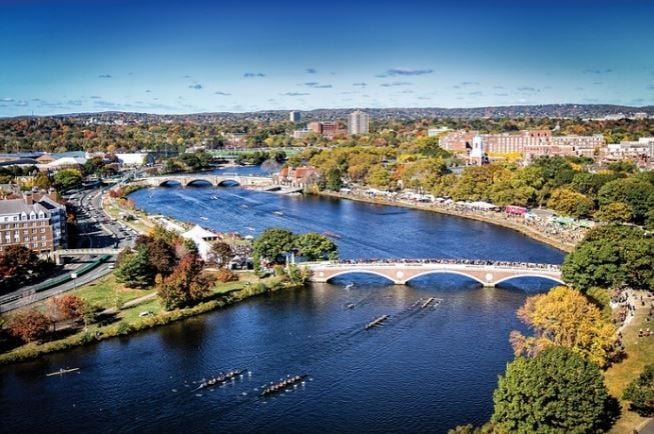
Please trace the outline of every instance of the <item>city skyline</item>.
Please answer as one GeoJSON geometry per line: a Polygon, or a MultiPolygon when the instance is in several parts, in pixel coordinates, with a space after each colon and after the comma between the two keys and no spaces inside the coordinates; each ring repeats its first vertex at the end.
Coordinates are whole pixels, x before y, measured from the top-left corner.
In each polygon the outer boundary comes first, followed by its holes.
{"type": "Polygon", "coordinates": [[[308,110],[319,108],[444,107],[468,107],[556,103],[654,105],[654,58],[644,55],[643,48],[654,43],[654,32],[648,24],[654,5],[645,1],[600,1],[591,9],[586,1],[465,1],[454,6],[441,2],[410,1],[401,8],[389,1],[348,4],[339,0],[326,7],[300,6],[288,1],[239,3],[190,0],[182,6],[171,1],[66,1],[9,1],[0,5],[0,57],[5,65],[0,71],[0,116],[36,115],[117,110],[165,114],[222,111],[241,112],[271,109],[308,110]]]}

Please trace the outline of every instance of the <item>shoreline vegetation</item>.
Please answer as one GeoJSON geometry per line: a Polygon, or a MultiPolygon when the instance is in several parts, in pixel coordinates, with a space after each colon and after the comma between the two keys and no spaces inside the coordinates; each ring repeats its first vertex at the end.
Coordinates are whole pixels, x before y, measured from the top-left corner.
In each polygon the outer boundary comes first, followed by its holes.
{"type": "MultiPolygon", "coordinates": [[[[103,341],[111,338],[130,335],[135,333],[227,307],[250,298],[269,294],[283,290],[293,290],[305,287],[303,283],[293,283],[276,276],[260,279],[251,272],[239,273],[240,280],[235,282],[217,283],[211,288],[211,294],[203,301],[194,306],[166,311],[154,289],[136,290],[126,288],[117,282],[113,274],[68,293],[79,296],[86,301],[96,304],[103,309],[98,315],[101,319],[96,323],[82,328],[78,331],[62,338],[42,343],[34,342],[22,345],[0,355],[0,366],[32,360],[43,355],[103,341]]],[[[76,324],[59,326],[58,332],[62,333],[76,324]]],[[[36,309],[41,310],[47,309],[46,301],[36,304],[36,309]]]]}

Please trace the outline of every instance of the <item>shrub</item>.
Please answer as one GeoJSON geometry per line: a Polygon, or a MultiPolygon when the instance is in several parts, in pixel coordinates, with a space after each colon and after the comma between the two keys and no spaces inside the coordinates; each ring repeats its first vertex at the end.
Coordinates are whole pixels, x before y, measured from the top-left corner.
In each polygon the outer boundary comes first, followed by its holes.
{"type": "Polygon", "coordinates": [[[240,280],[238,274],[226,268],[220,268],[216,274],[216,278],[219,282],[223,283],[236,281],[240,280]]]}
{"type": "Polygon", "coordinates": [[[624,392],[623,397],[626,400],[631,401],[631,409],[640,415],[646,417],[654,416],[654,364],[646,365],[644,370],[637,379],[628,385],[624,392]]]}

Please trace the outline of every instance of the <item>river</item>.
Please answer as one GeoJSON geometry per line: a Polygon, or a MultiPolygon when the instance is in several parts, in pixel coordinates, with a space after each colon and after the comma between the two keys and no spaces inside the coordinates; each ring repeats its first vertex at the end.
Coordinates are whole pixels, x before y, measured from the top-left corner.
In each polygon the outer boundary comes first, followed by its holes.
{"type": "MultiPolygon", "coordinates": [[[[512,353],[508,339],[509,331],[523,328],[514,315],[526,296],[549,288],[553,284],[537,279],[519,279],[490,290],[462,277],[439,274],[416,279],[408,286],[394,286],[375,276],[347,275],[329,284],[313,284],[308,288],[247,300],[239,305],[131,336],[48,356],[37,361],[0,368],[1,432],[73,431],[104,432],[442,432],[459,424],[486,422],[492,411],[492,392],[512,353]],[[258,397],[259,386],[290,374],[310,374],[307,381],[292,392],[266,399],[258,397]],[[250,368],[251,374],[223,388],[195,391],[199,379],[232,367],[250,368]],[[45,373],[67,366],[80,368],[79,372],[56,378],[45,378],[45,373]],[[364,324],[382,314],[392,315],[385,325],[363,332],[364,324]],[[416,301],[438,296],[443,302],[422,311],[414,307],[416,301]]],[[[343,258],[426,257],[473,258],[559,263],[563,253],[510,230],[475,221],[416,210],[315,197],[291,197],[245,190],[237,187],[170,187],[141,190],[130,196],[139,207],[216,229],[255,235],[271,226],[286,227],[296,232],[329,231],[341,236],[336,241],[343,258]]]]}

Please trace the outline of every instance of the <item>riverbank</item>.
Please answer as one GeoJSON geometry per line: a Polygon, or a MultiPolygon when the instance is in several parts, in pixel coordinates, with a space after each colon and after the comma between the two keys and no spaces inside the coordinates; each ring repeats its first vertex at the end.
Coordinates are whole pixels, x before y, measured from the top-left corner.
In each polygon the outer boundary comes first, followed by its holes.
{"type": "Polygon", "coordinates": [[[378,198],[373,198],[357,195],[326,191],[321,191],[317,193],[311,193],[322,196],[375,204],[400,207],[425,211],[429,211],[469,219],[480,221],[514,230],[537,241],[544,243],[566,253],[572,252],[576,244],[564,242],[528,226],[509,220],[501,218],[495,218],[489,215],[483,215],[459,211],[455,209],[435,206],[433,204],[413,203],[394,201],[378,198]]]}
{"type": "MultiPolygon", "coordinates": [[[[59,339],[42,343],[29,343],[0,354],[0,365],[6,365],[35,359],[43,355],[103,341],[114,337],[125,336],[201,314],[228,307],[246,299],[288,289],[300,289],[304,284],[293,284],[278,277],[258,278],[252,273],[239,273],[240,280],[235,282],[219,283],[212,288],[212,293],[206,300],[191,307],[166,311],[158,298],[154,289],[146,290],[130,290],[117,283],[113,275],[70,292],[95,305],[102,310],[98,315],[100,321],[82,328],[74,333],[59,339]]],[[[35,307],[40,310],[47,310],[45,301],[35,307]]]]}

